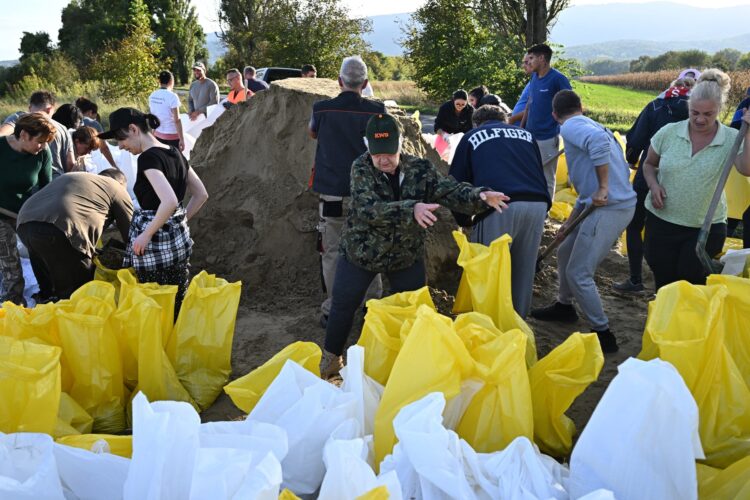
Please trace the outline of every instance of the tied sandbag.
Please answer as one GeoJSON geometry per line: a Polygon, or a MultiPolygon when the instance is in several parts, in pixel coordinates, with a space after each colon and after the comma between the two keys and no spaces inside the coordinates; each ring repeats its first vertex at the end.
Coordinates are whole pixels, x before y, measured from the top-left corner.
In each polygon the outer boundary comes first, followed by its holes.
{"type": "Polygon", "coordinates": [[[185,296],[176,324],[167,345],[167,353],[182,383],[190,395],[201,409],[207,409],[219,395],[231,372],[231,356],[232,344],[241,291],[241,282],[230,283],[207,272],[202,271],[192,279],[185,296]]]}
{"type": "Polygon", "coordinates": [[[319,367],[322,355],[320,348],[316,343],[298,341],[287,346],[260,367],[224,386],[224,390],[238,408],[246,413],[250,413],[268,388],[278,375],[286,361],[290,360],[295,362],[315,375],[320,376],[319,367]]]}
{"type": "Polygon", "coordinates": [[[65,500],[53,452],[54,443],[49,435],[34,433],[20,433],[14,434],[0,435],[0,498],[16,500],[65,500]]]}
{"type": "Polygon", "coordinates": [[[490,317],[500,331],[519,329],[527,335],[526,359],[527,366],[532,366],[537,360],[536,344],[533,332],[526,322],[517,314],[513,307],[511,289],[510,236],[506,234],[497,239],[489,246],[469,242],[464,234],[454,230],[453,235],[460,251],[457,263],[463,270],[453,309],[454,314],[473,311],[479,312],[490,317]]]}
{"type": "Polygon", "coordinates": [[[93,423],[93,418],[71,397],[64,391],[61,395],[57,421],[53,435],[56,438],[72,435],[86,434],[91,432],[93,423]]]}
{"type": "Polygon", "coordinates": [[[133,435],[87,434],[66,436],[56,439],[56,442],[62,445],[78,448],[96,453],[108,453],[129,459],[132,455],[132,449],[133,435]]]}
{"type": "Polygon", "coordinates": [[[3,403],[3,409],[0,413],[0,432],[6,433],[25,432],[54,433],[61,394],[61,373],[59,361],[61,352],[59,347],[49,346],[28,341],[22,341],[0,335],[0,399],[3,403]]]}
{"type": "Polygon", "coordinates": [[[529,376],[534,419],[534,439],[542,452],[555,457],[564,457],[570,454],[575,426],[573,421],[564,414],[576,398],[592,383],[596,381],[604,363],[604,358],[596,334],[588,334],[574,333],[562,344],[557,347],[529,369],[529,376]]]}
{"type": "Polygon", "coordinates": [[[395,360],[403,342],[401,337],[402,327],[406,321],[413,321],[416,317],[417,309],[422,305],[426,305],[434,311],[435,307],[429,292],[429,288],[425,286],[419,290],[397,293],[381,299],[372,299],[367,302],[367,310],[361,335],[357,344],[363,347],[365,351],[365,372],[376,381],[382,385],[386,384],[395,360]]]}
{"type": "MultiPolygon", "coordinates": [[[[660,358],[671,363],[679,372],[696,401],[700,414],[700,436],[706,456],[706,464],[716,467],[726,467],[750,454],[750,388],[740,366],[747,363],[746,346],[748,335],[747,318],[736,318],[735,313],[748,298],[734,295],[738,293],[748,293],[745,287],[728,287],[724,285],[696,286],[681,280],[661,288],[651,304],[643,338],[643,346],[638,358],[645,359],[660,358]]],[[[721,283],[715,277],[711,283],[721,283]]]]}
{"type": "Polygon", "coordinates": [[[698,486],[698,492],[700,500],[722,500],[745,499],[750,498],[750,455],[731,465],[723,470],[717,469],[701,464],[697,464],[698,486]]]}

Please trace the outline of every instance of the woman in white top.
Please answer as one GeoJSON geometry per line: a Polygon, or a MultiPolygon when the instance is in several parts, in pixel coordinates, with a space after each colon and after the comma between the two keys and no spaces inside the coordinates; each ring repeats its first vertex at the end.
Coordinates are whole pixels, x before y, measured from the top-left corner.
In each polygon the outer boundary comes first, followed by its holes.
{"type": "Polygon", "coordinates": [[[160,88],[150,94],[149,99],[150,112],[159,119],[160,125],[154,132],[154,136],[161,142],[168,145],[177,147],[182,152],[185,145],[182,126],[179,116],[180,101],[178,96],[172,90],[174,83],[174,75],[169,71],[162,71],[159,76],[160,88]]]}

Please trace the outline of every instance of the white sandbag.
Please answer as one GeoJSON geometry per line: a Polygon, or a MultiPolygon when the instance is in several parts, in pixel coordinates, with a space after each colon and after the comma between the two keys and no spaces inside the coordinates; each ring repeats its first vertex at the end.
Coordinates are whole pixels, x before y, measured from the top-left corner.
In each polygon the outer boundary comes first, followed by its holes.
{"type": "Polygon", "coordinates": [[[190,494],[192,500],[214,499],[219,500],[241,499],[272,500],[278,499],[282,477],[281,465],[277,458],[270,452],[264,455],[247,449],[223,447],[209,448],[200,448],[197,453],[190,494]]]}
{"type": "Polygon", "coordinates": [[[342,391],[352,394],[356,399],[357,419],[363,432],[362,436],[367,435],[372,435],[374,431],[374,418],[383,393],[384,387],[364,373],[364,348],[354,344],[347,351],[347,365],[340,371],[344,382],[341,386],[342,391]]]}
{"type": "Polygon", "coordinates": [[[572,453],[569,491],[572,498],[577,498],[599,489],[611,490],[618,500],[636,499],[640,500],[676,498],[687,500],[698,498],[695,459],[704,458],[698,431],[698,408],[683,380],[671,364],[658,359],[647,362],[631,358],[618,367],[618,375],[613,379],[580,437],[572,453]]]}
{"type": "Polygon", "coordinates": [[[313,493],[320,487],[325,471],[322,455],[324,445],[335,428],[347,419],[356,419],[357,411],[357,399],[352,395],[323,380],[291,361],[287,361],[248,417],[250,421],[270,423],[279,426],[287,432],[289,452],[282,462],[284,480],[282,487],[287,488],[299,495],[313,493]]]}
{"type": "Polygon", "coordinates": [[[184,144],[184,148],[182,152],[184,156],[187,160],[190,160],[190,156],[196,142],[196,138],[192,135],[187,133],[183,133],[184,144]]]}
{"type": "Polygon", "coordinates": [[[165,401],[149,403],[145,395],[138,393],[132,401],[133,427],[133,449],[131,465],[125,484],[124,499],[131,500],[159,499],[164,500],[183,500],[189,498],[199,442],[200,418],[191,405],[183,402],[165,401]]]}
{"type": "Polygon", "coordinates": [[[59,479],[53,452],[53,440],[49,435],[34,433],[0,434],[0,497],[4,500],[64,500],[63,490],[59,479]]]}
{"type": "Polygon", "coordinates": [[[723,266],[721,274],[739,276],[743,273],[747,261],[750,256],[750,249],[735,250],[731,249],[727,251],[727,253],[720,258],[720,262],[725,265],[723,266]]]}
{"type": "Polygon", "coordinates": [[[58,444],[54,444],[54,453],[58,471],[66,499],[71,500],[119,500],[123,498],[123,489],[130,465],[130,459],[107,453],[95,453],[82,449],[58,444]]]}
{"type": "Polygon", "coordinates": [[[247,420],[237,421],[211,422],[202,424],[200,428],[200,444],[201,448],[212,447],[231,447],[251,450],[263,456],[270,452],[281,462],[288,454],[288,442],[286,432],[278,426],[261,422],[247,420]]]}

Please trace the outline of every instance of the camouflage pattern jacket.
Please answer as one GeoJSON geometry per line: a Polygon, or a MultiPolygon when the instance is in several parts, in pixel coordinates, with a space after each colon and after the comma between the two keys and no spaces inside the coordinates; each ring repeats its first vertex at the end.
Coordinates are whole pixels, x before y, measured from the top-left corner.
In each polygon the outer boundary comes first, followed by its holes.
{"type": "Polygon", "coordinates": [[[354,161],[351,172],[351,206],[341,241],[340,251],[351,263],[373,272],[384,273],[407,268],[424,256],[424,230],[415,220],[413,212],[416,202],[437,203],[453,211],[470,215],[484,211],[489,207],[479,198],[480,192],[489,189],[458,182],[452,178],[444,176],[427,160],[401,153],[399,166],[401,174],[400,199],[394,193],[387,176],[373,165],[369,153],[365,153],[354,161]]]}

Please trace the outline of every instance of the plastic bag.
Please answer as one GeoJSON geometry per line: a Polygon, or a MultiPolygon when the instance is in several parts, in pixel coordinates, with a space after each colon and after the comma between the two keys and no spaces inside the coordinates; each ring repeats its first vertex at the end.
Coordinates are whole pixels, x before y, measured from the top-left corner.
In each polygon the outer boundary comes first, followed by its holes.
{"type": "Polygon", "coordinates": [[[361,335],[357,344],[365,348],[365,372],[373,379],[382,385],[386,383],[395,360],[402,345],[401,330],[405,321],[414,320],[418,308],[422,305],[426,305],[434,310],[435,307],[429,292],[429,288],[425,286],[418,290],[399,293],[388,296],[378,300],[372,299],[367,302],[367,310],[361,335]]]}
{"type": "Polygon", "coordinates": [[[710,275],[707,280],[707,285],[722,285],[727,287],[729,294],[725,297],[722,317],[726,334],[725,339],[725,344],[744,380],[746,385],[750,386],[750,280],[734,276],[718,275],[710,275]]]}
{"type": "Polygon", "coordinates": [[[5,336],[0,336],[0,399],[3,403],[3,409],[0,413],[0,432],[10,433],[17,432],[38,432],[52,434],[56,424],[61,395],[60,348],[27,341],[21,341],[5,336]]]}
{"type": "Polygon", "coordinates": [[[129,274],[135,279],[135,272],[133,268],[119,269],[110,269],[102,264],[98,256],[96,256],[92,259],[95,265],[94,280],[110,283],[115,288],[115,300],[118,301],[120,293],[121,281],[118,277],[119,270],[129,274]]]}
{"type": "Polygon", "coordinates": [[[241,291],[241,282],[231,283],[203,271],[193,278],[186,293],[176,324],[167,345],[167,354],[175,369],[182,384],[201,409],[207,409],[219,395],[231,372],[231,355],[234,332],[241,291]]]}
{"type": "MultiPolygon", "coordinates": [[[[733,310],[732,301],[727,299],[731,291],[724,285],[696,286],[681,280],[661,288],[650,308],[643,339],[643,348],[638,358],[649,359],[657,356],[673,365],[679,372],[693,396],[700,412],[700,434],[708,466],[725,467],[750,454],[750,389],[737,365],[746,362],[743,355],[735,360],[728,346],[734,342],[727,339],[735,336],[742,341],[742,333],[745,329],[732,331],[728,329],[726,316],[733,310]]],[[[743,325],[748,320],[742,318],[743,325]]]]}
{"type": "Polygon", "coordinates": [[[485,314],[491,318],[500,331],[518,329],[527,334],[526,362],[529,367],[535,363],[537,358],[535,341],[533,331],[516,312],[513,307],[511,292],[510,236],[506,234],[492,242],[490,246],[469,242],[464,234],[454,230],[453,235],[460,251],[457,263],[463,270],[453,310],[456,314],[464,312],[475,311],[485,314]]]}
{"type": "Polygon", "coordinates": [[[161,285],[157,283],[138,283],[136,277],[127,270],[119,270],[117,273],[121,288],[120,297],[120,301],[126,300],[131,291],[138,290],[144,295],[154,300],[161,308],[161,314],[160,318],[162,335],[162,343],[165,348],[172,334],[175,320],[174,315],[174,311],[175,299],[178,287],[175,285],[161,285]]]}
{"type": "Polygon", "coordinates": [[[564,457],[570,454],[575,426],[573,421],[564,414],[576,398],[592,383],[596,381],[603,365],[604,359],[596,334],[588,334],[574,333],[564,342],[535,364],[529,371],[534,420],[534,439],[543,453],[558,457],[564,457]]]}
{"type": "Polygon", "coordinates": [[[96,453],[78,448],[59,444],[55,444],[53,450],[60,479],[66,498],[86,500],[101,499],[120,500],[123,495],[123,487],[131,460],[105,452],[96,453]]]}
{"type": "Polygon", "coordinates": [[[576,204],[578,196],[573,187],[559,190],[555,193],[554,202],[559,202],[567,204],[573,206],[576,204]]]}
{"type": "Polygon", "coordinates": [[[2,309],[5,319],[5,325],[2,334],[20,340],[27,340],[53,346],[61,346],[55,317],[56,305],[51,303],[38,305],[31,309],[27,309],[10,302],[5,302],[2,309]]]}
{"type": "Polygon", "coordinates": [[[57,438],[69,435],[86,434],[91,432],[93,422],[93,418],[71,397],[66,392],[61,393],[57,422],[53,436],[57,438]]]}
{"type": "Polygon", "coordinates": [[[565,202],[555,201],[552,205],[549,211],[549,217],[555,220],[564,222],[569,218],[573,210],[573,206],[565,202]]]}
{"type": "Polygon", "coordinates": [[[290,360],[295,362],[315,375],[320,376],[319,367],[322,354],[319,346],[312,342],[304,342],[298,341],[287,346],[260,367],[224,386],[224,390],[238,408],[247,413],[251,412],[268,387],[278,375],[286,361],[290,360]]]}
{"type": "Polygon", "coordinates": [[[724,190],[727,202],[727,217],[741,220],[745,211],[750,205],[750,179],[740,174],[733,168],[731,170],[724,190]]]}
{"type": "Polygon", "coordinates": [[[724,500],[745,499],[750,498],[750,455],[733,464],[723,470],[716,469],[700,464],[697,465],[698,482],[698,491],[700,500],[724,500]]]}
{"type": "Polygon", "coordinates": [[[14,434],[0,435],[0,498],[16,500],[64,500],[63,492],[53,454],[53,441],[49,435],[34,433],[20,433],[14,434]]]}
{"type": "Polygon", "coordinates": [[[695,459],[703,458],[698,431],[698,409],[688,389],[677,371],[668,363],[658,359],[646,362],[630,358],[618,367],[618,374],[610,384],[578,440],[571,457],[569,491],[572,498],[577,498],[601,488],[611,489],[617,499],[696,499],[697,485],[695,459]]]}
{"type": "Polygon", "coordinates": [[[365,350],[360,346],[351,346],[347,351],[347,363],[340,373],[343,379],[341,387],[342,391],[353,394],[357,401],[357,420],[364,435],[372,435],[374,431],[374,418],[384,390],[383,386],[364,373],[365,358],[365,350]]]}
{"type": "Polygon", "coordinates": [[[130,458],[132,455],[132,435],[87,434],[65,436],[57,439],[56,442],[62,445],[78,448],[97,453],[110,453],[125,458],[130,458]]]}

